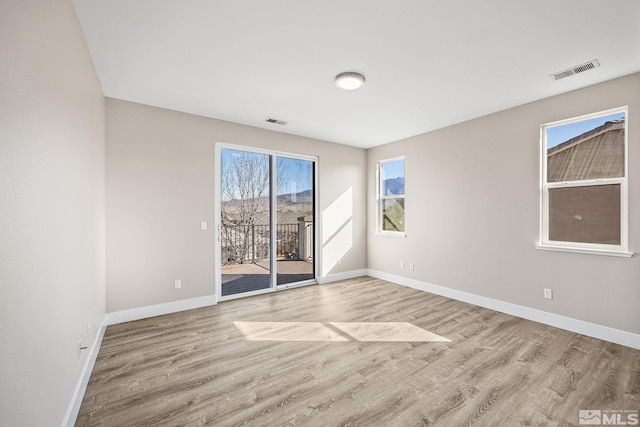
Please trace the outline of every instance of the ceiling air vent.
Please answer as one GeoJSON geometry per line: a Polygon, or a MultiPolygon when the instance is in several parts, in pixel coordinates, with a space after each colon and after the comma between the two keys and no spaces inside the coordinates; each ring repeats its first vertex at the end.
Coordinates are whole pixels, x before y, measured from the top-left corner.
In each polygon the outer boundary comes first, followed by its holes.
{"type": "Polygon", "coordinates": [[[593,60],[586,63],[575,66],[568,69],[551,74],[550,77],[554,80],[558,80],[580,73],[596,68],[600,66],[598,60],[593,60]]]}
{"type": "Polygon", "coordinates": [[[278,120],[279,119],[270,118],[266,118],[265,121],[269,123],[274,124],[283,125],[283,126],[287,124],[289,122],[278,120]]]}

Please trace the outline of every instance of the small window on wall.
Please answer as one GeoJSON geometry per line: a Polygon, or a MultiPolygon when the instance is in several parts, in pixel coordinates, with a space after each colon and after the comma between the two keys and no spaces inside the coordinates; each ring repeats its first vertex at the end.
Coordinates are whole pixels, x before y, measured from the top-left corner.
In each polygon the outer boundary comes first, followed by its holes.
{"type": "Polygon", "coordinates": [[[541,223],[540,249],[545,249],[622,256],[629,256],[627,234],[627,108],[621,108],[543,125],[541,129],[542,148],[541,223]]]}
{"type": "Polygon", "coordinates": [[[378,164],[377,196],[378,202],[378,225],[377,229],[378,233],[383,234],[399,236],[404,236],[405,228],[405,178],[404,157],[400,157],[381,161],[378,164]]]}

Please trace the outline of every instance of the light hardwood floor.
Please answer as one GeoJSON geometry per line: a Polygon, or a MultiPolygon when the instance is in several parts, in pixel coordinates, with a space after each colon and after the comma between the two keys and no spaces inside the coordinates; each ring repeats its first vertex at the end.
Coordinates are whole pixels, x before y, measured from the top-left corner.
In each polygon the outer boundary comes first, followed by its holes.
{"type": "Polygon", "coordinates": [[[364,277],[336,283],[312,286],[221,303],[216,306],[167,315],[108,327],[80,411],[76,426],[430,426],[578,426],[579,409],[640,410],[640,351],[371,278],[364,277]]]}

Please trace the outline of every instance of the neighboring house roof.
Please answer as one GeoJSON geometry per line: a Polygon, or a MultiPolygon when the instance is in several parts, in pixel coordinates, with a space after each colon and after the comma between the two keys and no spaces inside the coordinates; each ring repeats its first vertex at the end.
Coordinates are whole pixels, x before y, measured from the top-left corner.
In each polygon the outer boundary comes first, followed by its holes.
{"type": "Polygon", "coordinates": [[[625,118],[620,120],[610,121],[594,129],[584,133],[552,148],[547,151],[547,181],[552,182],[619,177],[624,176],[624,130],[625,118]]]}

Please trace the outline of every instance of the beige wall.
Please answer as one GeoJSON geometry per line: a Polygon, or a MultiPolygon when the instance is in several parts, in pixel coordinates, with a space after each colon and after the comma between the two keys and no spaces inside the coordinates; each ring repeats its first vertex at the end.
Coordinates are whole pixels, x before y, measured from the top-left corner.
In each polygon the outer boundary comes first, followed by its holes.
{"type": "Polygon", "coordinates": [[[79,22],[70,1],[13,0],[0,2],[0,424],[4,426],[61,426],[87,358],[88,350],[78,360],[77,343],[80,338],[90,347],[105,316],[104,249],[104,97],[87,49],[79,22]],[[92,335],[87,337],[87,321],[92,321],[92,335]]]}
{"type": "Polygon", "coordinates": [[[511,303],[640,334],[640,256],[625,258],[535,250],[539,234],[539,137],[541,124],[625,105],[629,105],[629,238],[631,251],[640,252],[640,194],[638,187],[640,176],[640,97],[640,73],[511,109],[380,147],[368,151],[368,266],[372,269],[511,303]],[[375,236],[375,165],[379,159],[406,155],[406,239],[375,236]],[[545,286],[554,290],[554,300],[542,299],[545,286]],[[400,269],[400,260],[417,265],[414,271],[400,269]]]}
{"type": "Polygon", "coordinates": [[[214,289],[214,158],[216,142],[274,149],[286,152],[319,156],[319,207],[321,246],[321,276],[366,268],[366,151],[359,149],[113,99],[107,99],[107,137],[106,160],[107,192],[107,311],[111,312],[213,295],[214,289]],[[174,290],[175,279],[182,279],[182,289],[174,290]],[[200,221],[207,221],[208,231],[200,231],[200,221]]]}

